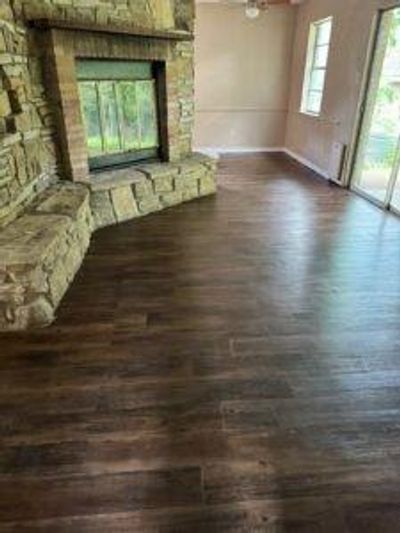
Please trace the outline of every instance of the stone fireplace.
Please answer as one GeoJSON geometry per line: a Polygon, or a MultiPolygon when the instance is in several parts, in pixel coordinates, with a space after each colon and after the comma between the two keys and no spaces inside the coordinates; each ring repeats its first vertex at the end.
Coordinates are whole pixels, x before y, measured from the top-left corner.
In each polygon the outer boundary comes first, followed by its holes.
{"type": "Polygon", "coordinates": [[[149,214],[215,192],[215,162],[206,156],[192,153],[192,137],[194,110],[193,91],[193,2],[186,0],[81,0],[78,8],[72,0],[52,0],[48,2],[13,0],[0,9],[0,49],[1,80],[0,105],[0,158],[6,165],[6,172],[0,171],[0,195],[7,195],[0,208],[0,329],[9,330],[46,325],[54,319],[55,311],[82,262],[94,230],[149,214]]]}

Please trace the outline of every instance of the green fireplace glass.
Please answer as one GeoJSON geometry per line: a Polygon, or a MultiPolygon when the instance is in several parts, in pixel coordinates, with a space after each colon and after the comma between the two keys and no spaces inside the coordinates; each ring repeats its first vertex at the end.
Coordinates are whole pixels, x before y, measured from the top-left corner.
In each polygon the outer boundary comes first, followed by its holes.
{"type": "Polygon", "coordinates": [[[82,60],[77,62],[77,69],[82,113],[86,131],[90,168],[95,170],[102,168],[125,164],[146,159],[154,159],[158,157],[160,145],[157,103],[157,89],[150,62],[103,61],[91,60],[82,60]]]}

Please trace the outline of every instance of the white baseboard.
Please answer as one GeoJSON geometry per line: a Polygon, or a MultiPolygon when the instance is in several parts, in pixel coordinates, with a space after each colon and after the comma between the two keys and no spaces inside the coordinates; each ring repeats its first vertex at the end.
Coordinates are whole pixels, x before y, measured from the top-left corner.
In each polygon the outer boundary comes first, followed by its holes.
{"type": "Polygon", "coordinates": [[[199,147],[194,147],[193,150],[195,152],[207,155],[216,159],[219,159],[220,155],[221,155],[219,151],[215,148],[199,147]]]}
{"type": "Polygon", "coordinates": [[[270,153],[279,152],[287,154],[289,156],[327,180],[331,180],[328,172],[324,170],[299,154],[285,147],[213,147],[199,147],[194,149],[195,151],[207,154],[218,159],[221,155],[228,154],[270,153]]]}
{"type": "Polygon", "coordinates": [[[318,174],[322,177],[328,180],[330,180],[331,179],[327,171],[324,170],[307,159],[293,151],[287,148],[284,148],[284,152],[291,157],[304,166],[305,166],[312,170],[318,174]]]}
{"type": "Polygon", "coordinates": [[[194,151],[206,154],[217,158],[225,154],[241,154],[260,153],[264,153],[283,152],[286,150],[281,147],[198,147],[193,149],[194,151]]]}

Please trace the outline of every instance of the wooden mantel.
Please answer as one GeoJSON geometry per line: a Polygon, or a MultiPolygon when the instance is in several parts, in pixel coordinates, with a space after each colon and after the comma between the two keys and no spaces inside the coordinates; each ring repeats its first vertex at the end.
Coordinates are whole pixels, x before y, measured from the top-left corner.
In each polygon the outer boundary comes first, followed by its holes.
{"type": "Polygon", "coordinates": [[[157,39],[177,41],[190,41],[194,39],[193,33],[182,30],[159,30],[140,27],[107,25],[92,24],[78,21],[74,22],[56,19],[42,18],[37,19],[32,19],[28,21],[29,25],[34,28],[42,30],[54,29],[91,32],[107,34],[122,35],[137,37],[144,37],[152,39],[157,39]]]}

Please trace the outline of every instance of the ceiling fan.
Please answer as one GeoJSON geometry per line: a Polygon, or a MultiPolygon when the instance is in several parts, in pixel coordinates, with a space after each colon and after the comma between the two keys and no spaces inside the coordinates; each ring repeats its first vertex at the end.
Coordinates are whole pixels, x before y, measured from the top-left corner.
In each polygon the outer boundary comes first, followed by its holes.
{"type": "Polygon", "coordinates": [[[225,0],[224,3],[232,5],[241,5],[245,6],[245,13],[248,18],[253,19],[257,18],[261,12],[268,10],[271,5],[286,4],[298,4],[302,3],[302,0],[225,0]]]}

